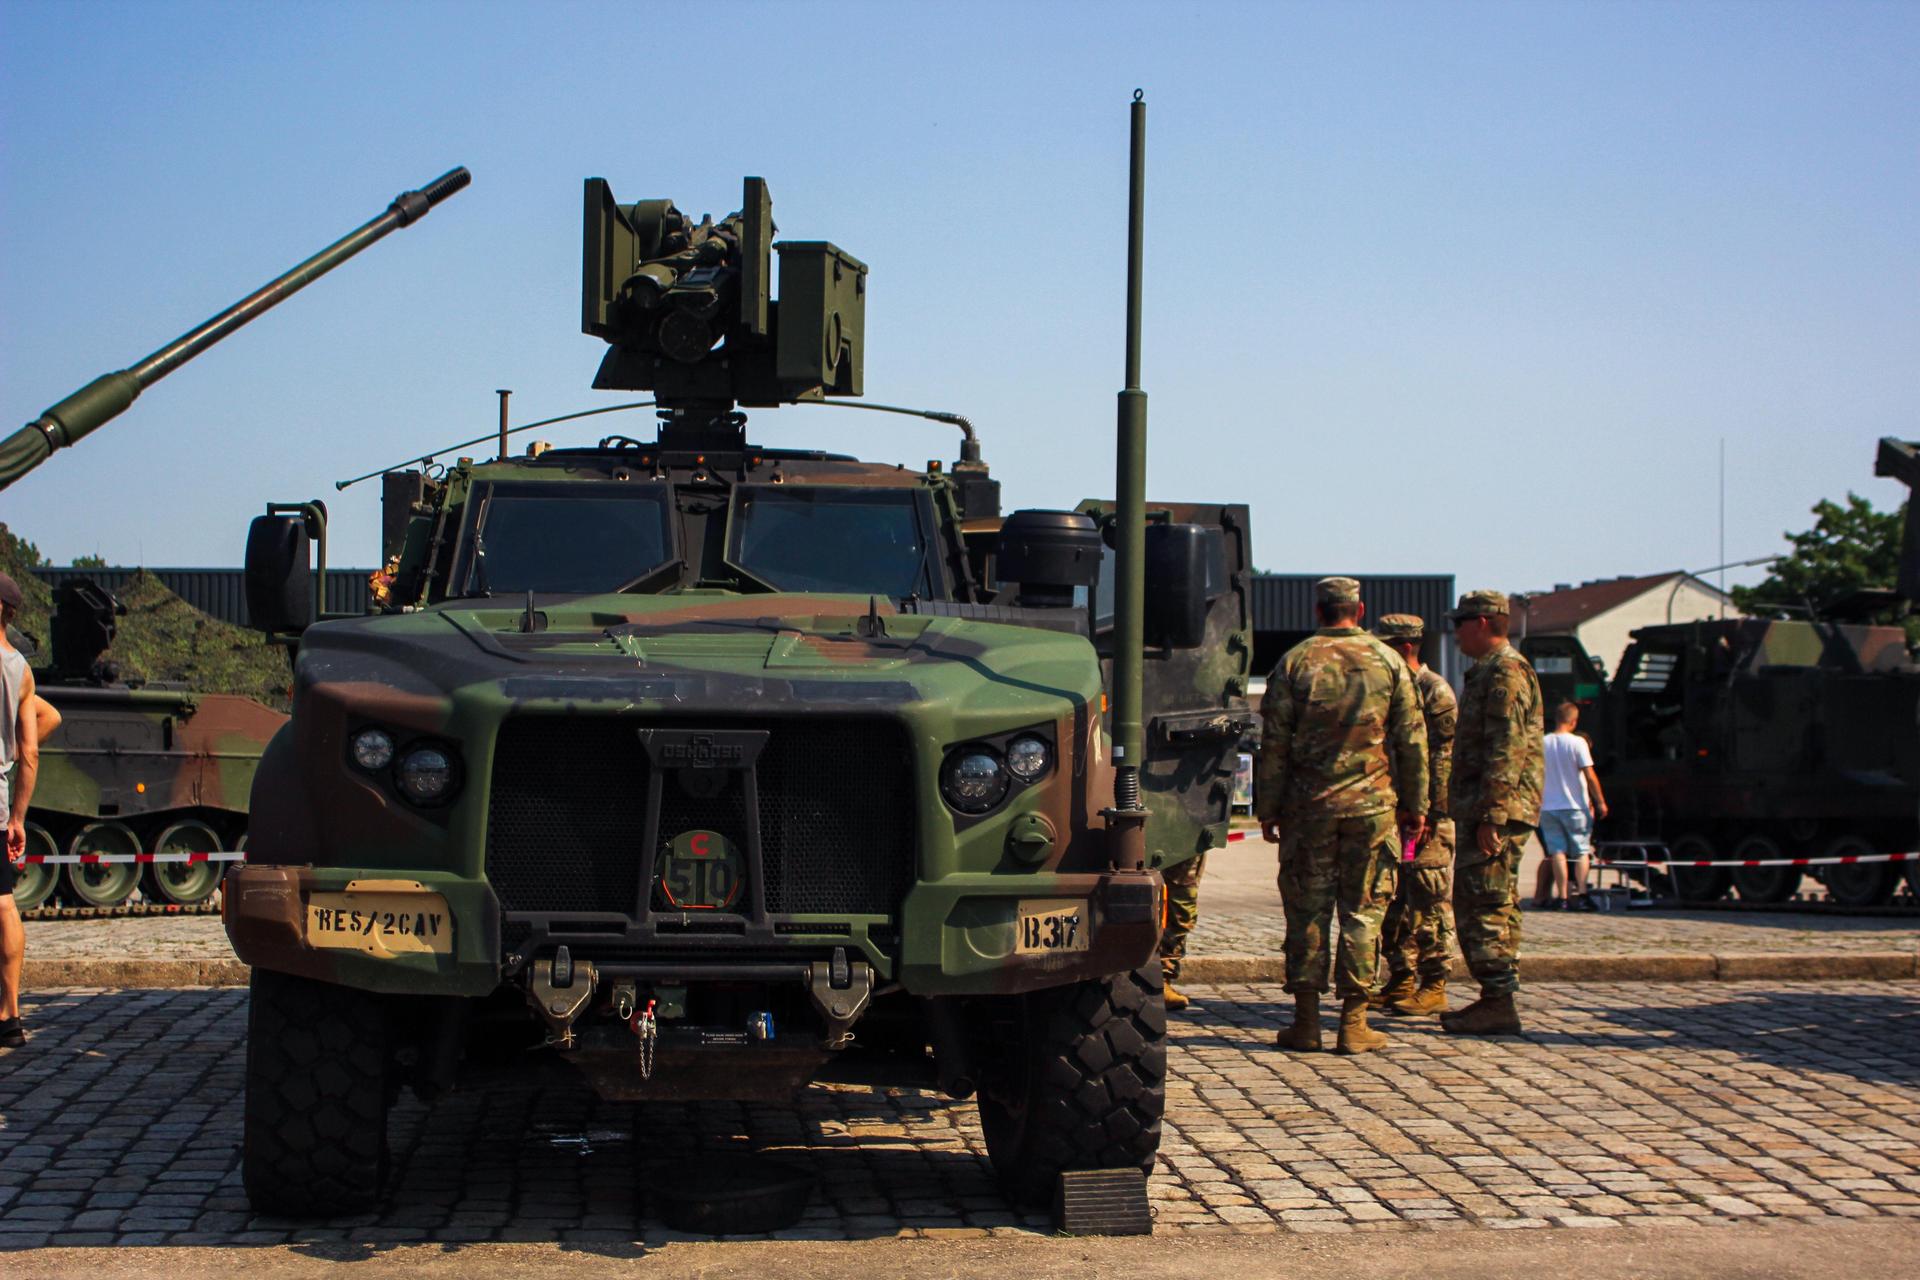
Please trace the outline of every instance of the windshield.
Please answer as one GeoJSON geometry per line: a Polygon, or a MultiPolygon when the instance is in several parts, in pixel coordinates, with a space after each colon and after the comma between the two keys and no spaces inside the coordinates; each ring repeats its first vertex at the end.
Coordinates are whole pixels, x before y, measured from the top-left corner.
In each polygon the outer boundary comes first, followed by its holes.
{"type": "Polygon", "coordinates": [[[467,552],[464,594],[553,593],[583,594],[613,592],[671,561],[670,487],[660,484],[570,482],[566,484],[494,484],[475,496],[478,514],[467,552]]]}
{"type": "Polygon", "coordinates": [[[742,486],[735,491],[729,542],[729,559],[736,567],[781,591],[870,594],[897,598],[937,595],[930,584],[930,567],[918,493],[914,490],[771,486],[742,486]]]}

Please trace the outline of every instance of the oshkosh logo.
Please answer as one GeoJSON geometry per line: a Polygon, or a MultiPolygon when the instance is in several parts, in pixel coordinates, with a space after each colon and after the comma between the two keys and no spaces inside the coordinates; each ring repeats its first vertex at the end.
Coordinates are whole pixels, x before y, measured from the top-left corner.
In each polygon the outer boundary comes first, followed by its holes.
{"type": "Polygon", "coordinates": [[[740,745],[715,742],[711,735],[693,735],[683,742],[662,742],[661,747],[661,762],[672,767],[709,768],[720,767],[738,767],[745,763],[745,751],[740,745]]]}
{"type": "Polygon", "coordinates": [[[640,728],[638,735],[654,767],[679,770],[743,770],[751,767],[769,736],[766,730],[716,730],[708,731],[640,728]]]}

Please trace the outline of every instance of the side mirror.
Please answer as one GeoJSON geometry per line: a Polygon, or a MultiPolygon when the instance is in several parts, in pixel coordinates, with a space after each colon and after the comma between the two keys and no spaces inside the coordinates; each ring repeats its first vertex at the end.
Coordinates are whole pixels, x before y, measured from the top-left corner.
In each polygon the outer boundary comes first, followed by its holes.
{"type": "Polygon", "coordinates": [[[249,527],[244,564],[244,584],[250,626],[266,633],[301,631],[314,621],[313,575],[310,562],[311,540],[305,519],[299,515],[269,514],[254,518],[249,527]]]}
{"type": "Polygon", "coordinates": [[[1144,547],[1145,595],[1145,645],[1156,648],[1193,649],[1204,644],[1208,609],[1208,576],[1209,554],[1208,529],[1198,524],[1158,523],[1147,525],[1144,547]]]}

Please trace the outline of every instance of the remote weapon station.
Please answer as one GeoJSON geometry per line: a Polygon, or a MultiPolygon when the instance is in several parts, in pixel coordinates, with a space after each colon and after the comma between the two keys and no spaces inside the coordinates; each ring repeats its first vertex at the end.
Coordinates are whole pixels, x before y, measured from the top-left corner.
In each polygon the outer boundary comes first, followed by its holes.
{"type": "Polygon", "coordinates": [[[749,177],[738,213],[697,223],[665,199],[622,205],[599,178],[586,183],[583,329],[609,344],[594,386],[655,396],[658,436],[507,454],[442,470],[388,472],[379,614],[317,621],[309,541],[326,536],[319,504],[275,506],[253,523],[247,559],[252,618],[298,644],[292,720],[268,748],[255,789],[250,860],[228,877],[226,929],[253,972],[244,1133],[244,1181],[256,1207],[303,1214],[363,1208],[381,1194],[390,1088],[445,1089],[466,1053],[529,1046],[617,1098],[784,1098],[811,1080],[902,1084],[978,1098],[993,1164],[1014,1198],[1045,1200],[1063,1171],[1148,1168],[1159,1143],[1167,1064],[1157,948],[1165,904],[1160,869],[1224,843],[1233,748],[1245,724],[1247,526],[1245,508],[1145,501],[1146,398],[1139,381],[1144,104],[1134,102],[1125,379],[1119,407],[1117,497],[1001,516],[997,486],[964,419],[959,461],[916,469],[751,442],[745,408],[834,400],[861,394],[868,267],[832,243],[775,240],[767,184],[749,177]]]}

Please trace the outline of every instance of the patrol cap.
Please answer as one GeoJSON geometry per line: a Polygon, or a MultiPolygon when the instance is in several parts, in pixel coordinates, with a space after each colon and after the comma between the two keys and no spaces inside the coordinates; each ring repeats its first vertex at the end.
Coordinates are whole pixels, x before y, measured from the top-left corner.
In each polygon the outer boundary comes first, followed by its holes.
{"type": "Polygon", "coordinates": [[[1496,615],[1505,616],[1510,613],[1508,598],[1504,593],[1489,589],[1479,589],[1463,593],[1457,606],[1449,615],[1452,619],[1457,620],[1496,615]]]}
{"type": "Polygon", "coordinates": [[[1360,584],[1356,579],[1336,576],[1318,580],[1315,585],[1315,599],[1318,604],[1339,604],[1358,603],[1360,599],[1360,584]]]}
{"type": "Polygon", "coordinates": [[[21,589],[13,578],[4,572],[0,572],[0,603],[17,610],[24,608],[24,597],[21,589]]]}
{"type": "Polygon", "coordinates": [[[1382,639],[1419,640],[1424,637],[1424,620],[1417,615],[1403,614],[1389,614],[1381,617],[1376,624],[1374,633],[1382,639]]]}

